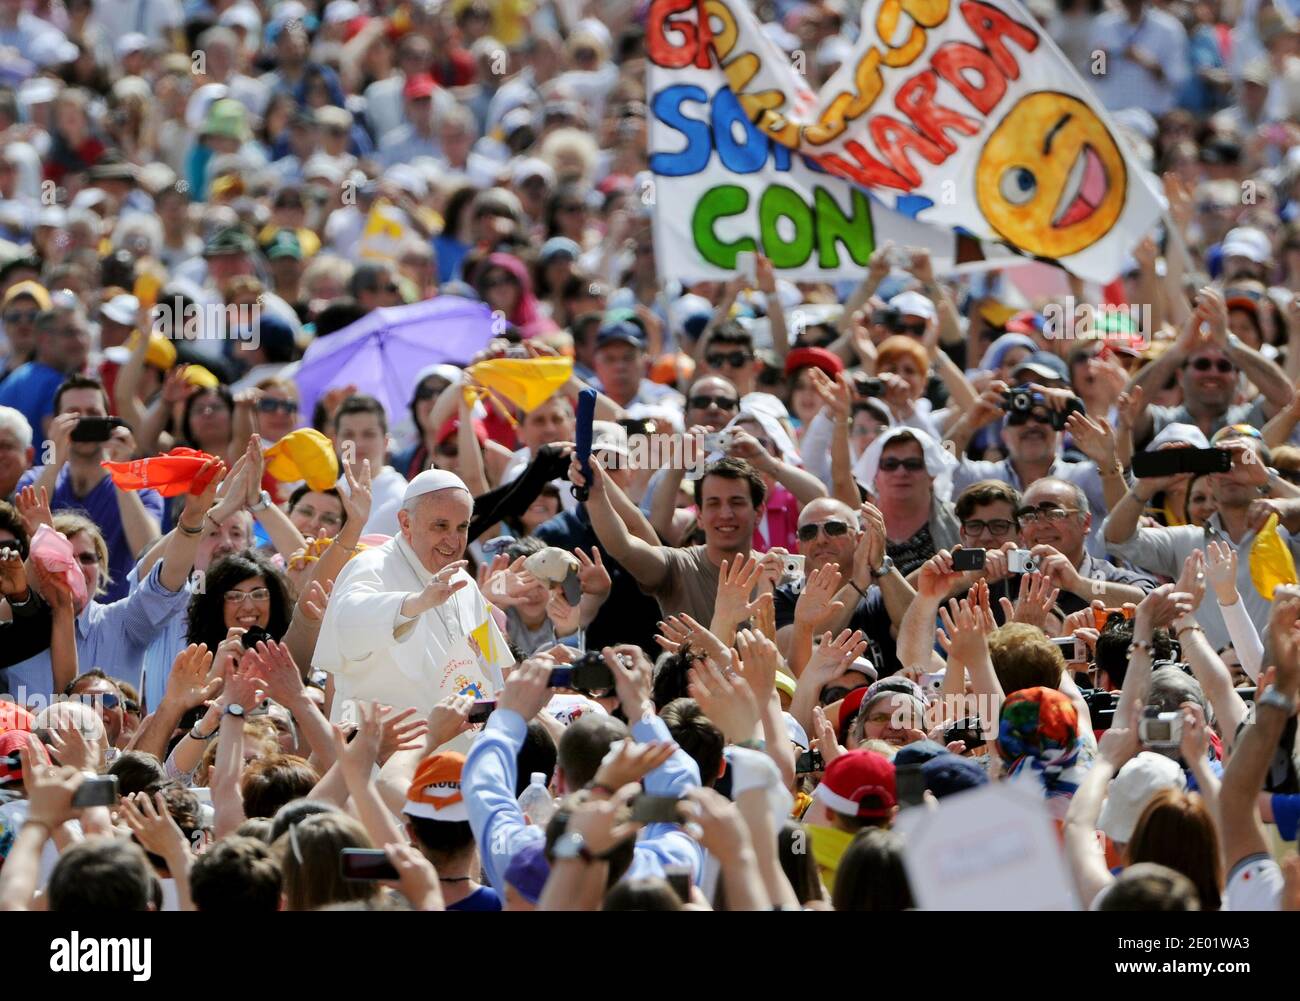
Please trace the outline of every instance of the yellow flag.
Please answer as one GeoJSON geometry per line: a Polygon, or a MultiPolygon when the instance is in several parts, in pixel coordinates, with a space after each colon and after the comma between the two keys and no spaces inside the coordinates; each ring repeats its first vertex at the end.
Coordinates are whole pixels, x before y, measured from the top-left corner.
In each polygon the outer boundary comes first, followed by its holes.
{"type": "Polygon", "coordinates": [[[496,655],[492,635],[491,620],[487,619],[480,626],[471,631],[471,636],[485,662],[492,663],[496,655]]]}
{"type": "Polygon", "coordinates": [[[1259,593],[1265,600],[1272,600],[1277,586],[1283,584],[1294,584],[1298,583],[1296,567],[1292,554],[1277,530],[1279,520],[1277,514],[1272,514],[1251,545],[1249,559],[1252,582],[1259,593]]]}
{"type": "Polygon", "coordinates": [[[469,367],[468,372],[476,381],[495,392],[525,412],[533,411],[568,382],[573,373],[573,359],[544,357],[540,358],[500,358],[483,361],[469,367]]]}
{"type": "Polygon", "coordinates": [[[841,859],[855,835],[851,833],[814,824],[805,824],[804,828],[812,842],[813,854],[827,888],[833,890],[837,869],[841,859]]]}
{"type": "Polygon", "coordinates": [[[367,215],[362,234],[357,246],[356,255],[363,259],[397,261],[402,244],[409,233],[398,210],[383,199],[377,199],[367,215]]]}
{"type": "Polygon", "coordinates": [[[265,453],[266,470],[276,479],[282,482],[305,480],[312,490],[321,491],[334,487],[340,474],[338,459],[332,443],[323,433],[311,428],[300,428],[284,436],[265,453]]]}

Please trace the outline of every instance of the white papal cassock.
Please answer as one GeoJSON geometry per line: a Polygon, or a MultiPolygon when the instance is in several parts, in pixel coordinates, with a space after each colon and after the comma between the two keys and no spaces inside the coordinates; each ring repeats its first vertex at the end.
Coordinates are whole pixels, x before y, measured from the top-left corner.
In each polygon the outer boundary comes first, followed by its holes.
{"type": "Polygon", "coordinates": [[[415,618],[402,617],[400,606],[408,595],[421,592],[433,578],[401,535],[377,547],[360,553],[347,563],[337,578],[328,603],[312,661],[314,667],[332,674],[336,684],[330,719],[336,722],[357,717],[349,705],[353,700],[376,701],[398,708],[414,707],[424,716],[447,695],[469,694],[478,699],[493,699],[503,686],[502,670],[515,662],[473,578],[462,569],[451,579],[469,582],[441,605],[415,618]]]}

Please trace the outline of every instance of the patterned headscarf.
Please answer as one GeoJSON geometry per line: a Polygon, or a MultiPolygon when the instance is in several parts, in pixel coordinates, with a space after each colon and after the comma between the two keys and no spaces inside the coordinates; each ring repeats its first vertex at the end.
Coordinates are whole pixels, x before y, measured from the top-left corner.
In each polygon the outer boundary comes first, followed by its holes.
{"type": "Polygon", "coordinates": [[[1078,713],[1069,698],[1055,689],[1036,687],[1015,692],[1006,699],[1001,710],[998,749],[1007,767],[1008,776],[1014,776],[1028,768],[1037,774],[1048,797],[1073,795],[1085,769],[1079,766],[1081,743],[1078,732],[1078,713]]]}

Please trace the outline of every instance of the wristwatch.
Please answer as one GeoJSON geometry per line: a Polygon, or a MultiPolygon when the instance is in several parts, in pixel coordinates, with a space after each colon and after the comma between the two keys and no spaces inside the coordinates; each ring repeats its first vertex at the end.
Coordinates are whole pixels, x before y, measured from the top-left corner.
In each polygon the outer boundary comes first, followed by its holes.
{"type": "Polygon", "coordinates": [[[1270,706],[1283,711],[1288,717],[1296,713],[1296,703],[1294,699],[1285,695],[1275,688],[1270,688],[1264,696],[1258,699],[1258,704],[1270,706]]]}
{"type": "Polygon", "coordinates": [[[887,576],[893,572],[894,568],[894,562],[889,555],[885,555],[879,567],[871,569],[871,575],[873,579],[880,579],[887,576]]]}
{"type": "Polygon", "coordinates": [[[567,832],[558,837],[554,845],[552,854],[555,860],[580,860],[589,864],[596,861],[596,857],[587,849],[583,836],[576,832],[567,832]]]}
{"type": "Polygon", "coordinates": [[[226,707],[223,713],[223,716],[228,715],[243,719],[245,716],[245,710],[243,706],[238,704],[231,704],[226,707]]]}
{"type": "Polygon", "coordinates": [[[260,513],[268,508],[271,503],[271,497],[268,491],[262,489],[258,503],[250,504],[248,509],[252,512],[260,513]]]}

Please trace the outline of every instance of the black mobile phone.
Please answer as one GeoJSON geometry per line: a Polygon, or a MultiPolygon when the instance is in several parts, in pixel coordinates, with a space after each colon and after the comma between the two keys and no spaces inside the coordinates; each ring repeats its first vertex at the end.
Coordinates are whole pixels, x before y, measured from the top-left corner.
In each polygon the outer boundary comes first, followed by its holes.
{"type": "Polygon", "coordinates": [[[1065,430],[1070,415],[1077,412],[1086,415],[1086,410],[1081,400],[1072,397],[1063,408],[1059,410],[1052,408],[1051,415],[1053,428],[1058,431],[1065,430]]]}
{"type": "Polygon", "coordinates": [[[679,812],[681,800],[675,797],[641,794],[632,801],[631,808],[632,820],[643,824],[660,823],[681,823],[681,817],[679,812]]]}
{"type": "Polygon", "coordinates": [[[967,549],[963,548],[952,553],[952,563],[954,571],[978,571],[984,569],[986,561],[986,549],[967,549]]]}
{"type": "Polygon", "coordinates": [[[573,666],[572,687],[585,693],[598,692],[605,692],[615,687],[615,680],[612,671],[598,652],[592,651],[580,658],[573,666]]]}
{"type": "Polygon", "coordinates": [[[274,642],[273,636],[265,629],[259,626],[252,626],[247,629],[241,638],[244,649],[251,649],[260,641],[268,643],[274,642]]]}
{"type": "Polygon", "coordinates": [[[1137,478],[1150,478],[1172,476],[1187,473],[1195,474],[1220,473],[1230,471],[1232,464],[1232,450],[1217,448],[1203,449],[1178,447],[1142,452],[1133,456],[1132,469],[1137,478]]]}
{"type": "Polygon", "coordinates": [[[576,572],[571,571],[564,579],[561,585],[562,593],[567,603],[571,606],[576,606],[580,602],[582,594],[580,581],[576,572]]]}
{"type": "Polygon", "coordinates": [[[906,807],[916,806],[922,803],[925,790],[924,778],[921,764],[908,764],[897,766],[896,771],[896,785],[898,801],[901,806],[906,807]]]}
{"type": "Polygon", "coordinates": [[[968,750],[983,744],[986,742],[983,732],[982,720],[977,716],[956,720],[945,728],[943,740],[946,745],[955,741],[962,741],[968,750]]]}
{"type": "Polygon", "coordinates": [[[495,711],[496,705],[496,700],[476,700],[472,709],[467,718],[469,722],[474,724],[485,723],[489,716],[495,711]]]}
{"type": "Polygon", "coordinates": [[[664,866],[665,878],[683,904],[690,902],[691,892],[691,871],[689,866],[680,864],[673,864],[664,866]]]}
{"type": "Polygon", "coordinates": [[[127,427],[126,423],[119,418],[115,417],[81,416],[69,435],[71,441],[85,443],[98,443],[107,442],[111,437],[113,430],[118,427],[127,427]]]}
{"type": "Polygon", "coordinates": [[[623,428],[629,438],[636,436],[646,436],[656,433],[657,425],[654,420],[645,418],[625,418],[615,422],[623,428]]]}
{"type": "Polygon", "coordinates": [[[342,878],[352,881],[366,881],[395,880],[399,879],[399,874],[383,849],[369,849],[343,848],[340,853],[340,866],[342,878]]]}
{"type": "Polygon", "coordinates": [[[88,778],[82,782],[73,795],[71,805],[76,808],[82,808],[117,805],[119,798],[119,784],[117,775],[108,775],[88,778]]]}
{"type": "Polygon", "coordinates": [[[800,754],[796,761],[796,774],[807,774],[824,771],[824,763],[820,751],[816,749],[811,749],[800,754]]]}

